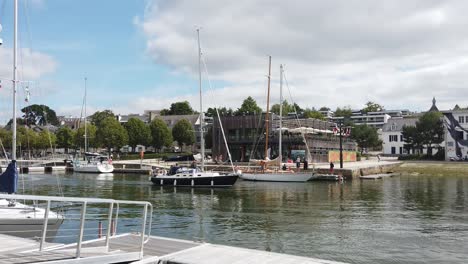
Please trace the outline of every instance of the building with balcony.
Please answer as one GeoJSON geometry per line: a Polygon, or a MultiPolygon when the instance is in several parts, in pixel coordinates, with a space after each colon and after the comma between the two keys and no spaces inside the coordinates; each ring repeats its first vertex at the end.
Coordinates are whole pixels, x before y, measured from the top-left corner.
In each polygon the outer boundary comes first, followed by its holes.
{"type": "MultiPolygon", "coordinates": [[[[283,131],[282,142],[282,155],[284,159],[288,158],[295,159],[296,156],[304,157],[308,147],[313,162],[328,162],[329,151],[334,150],[339,150],[339,137],[333,134],[332,128],[335,127],[335,123],[310,118],[306,119],[284,118],[283,122],[282,129],[279,128],[279,116],[272,114],[269,118],[269,132],[266,136],[265,121],[265,114],[260,115],[236,116],[226,116],[221,118],[228,145],[232,156],[233,161],[241,161],[245,162],[251,159],[261,159],[265,158],[265,150],[266,138],[268,135],[268,147],[271,159],[279,156],[279,131],[283,131]],[[307,145],[303,142],[305,137],[307,145]]],[[[216,116],[213,125],[213,145],[212,152],[214,157],[221,160],[227,160],[227,151],[223,139],[221,130],[216,116]]],[[[356,151],[357,147],[355,142],[345,137],[343,140],[343,151],[356,151]]]]}

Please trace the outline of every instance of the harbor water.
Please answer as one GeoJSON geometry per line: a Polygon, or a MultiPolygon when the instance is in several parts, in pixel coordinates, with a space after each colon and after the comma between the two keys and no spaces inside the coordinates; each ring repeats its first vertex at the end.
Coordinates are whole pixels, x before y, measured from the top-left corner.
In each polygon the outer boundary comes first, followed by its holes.
{"type": "MultiPolygon", "coordinates": [[[[86,174],[23,174],[20,186],[24,185],[25,193],[40,195],[58,195],[57,180],[65,196],[107,198],[150,201],[154,207],[152,234],[161,236],[257,249],[352,263],[465,263],[468,259],[468,177],[411,176],[407,175],[377,180],[360,180],[348,181],[341,184],[333,182],[283,183],[249,182],[239,180],[232,188],[220,189],[196,189],[152,186],[147,175],[104,174],[100,175],[86,174]]],[[[119,230],[132,230],[133,222],[138,220],[137,213],[130,208],[123,208],[120,217],[119,230]]],[[[59,232],[55,242],[69,242],[63,232],[59,232]]],[[[65,223],[61,228],[66,229],[65,223]]]]}

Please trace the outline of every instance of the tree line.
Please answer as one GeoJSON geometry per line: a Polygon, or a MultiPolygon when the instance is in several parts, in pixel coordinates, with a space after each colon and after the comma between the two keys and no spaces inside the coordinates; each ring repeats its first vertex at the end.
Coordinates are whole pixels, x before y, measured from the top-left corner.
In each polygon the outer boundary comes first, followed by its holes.
{"type": "MultiPolygon", "coordinates": [[[[114,113],[110,110],[104,110],[95,113],[87,118],[86,133],[86,137],[89,148],[105,148],[108,152],[118,150],[123,146],[128,145],[135,149],[137,145],[152,146],[157,150],[161,150],[165,147],[170,147],[175,140],[179,146],[192,145],[195,141],[195,137],[194,130],[191,123],[187,119],[183,119],[177,122],[171,130],[164,121],[157,118],[153,120],[148,124],[137,118],[130,118],[127,123],[121,124],[118,120],[114,113]]],[[[85,144],[85,128],[84,123],[74,130],[67,126],[61,126],[54,132],[48,131],[46,124],[60,125],[54,111],[47,106],[39,105],[33,105],[22,109],[23,116],[17,119],[17,145],[20,150],[25,151],[31,151],[37,154],[41,153],[50,148],[64,148],[66,153],[71,149],[83,149],[85,144]]],[[[12,121],[11,120],[5,128],[0,128],[0,139],[5,149],[11,150],[12,135],[11,128],[12,121]]]]}

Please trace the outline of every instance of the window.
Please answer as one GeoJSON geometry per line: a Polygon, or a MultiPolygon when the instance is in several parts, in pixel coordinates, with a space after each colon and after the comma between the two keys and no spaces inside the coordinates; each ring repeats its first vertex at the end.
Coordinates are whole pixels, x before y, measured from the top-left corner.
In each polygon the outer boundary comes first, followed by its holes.
{"type": "Polygon", "coordinates": [[[465,119],[464,116],[459,116],[459,123],[464,123],[465,119]]]}
{"type": "Polygon", "coordinates": [[[399,154],[403,154],[403,147],[399,147],[399,154]]]}
{"type": "Polygon", "coordinates": [[[389,135],[389,142],[392,142],[393,137],[391,136],[393,135],[389,135]]]}
{"type": "Polygon", "coordinates": [[[449,147],[453,147],[454,143],[455,142],[447,142],[447,146],[449,147]]]}
{"type": "Polygon", "coordinates": [[[391,154],[396,154],[396,148],[395,147],[391,147],[391,154]]]}
{"type": "Polygon", "coordinates": [[[404,140],[404,139],[403,135],[400,135],[400,142],[403,142],[404,140]]]}

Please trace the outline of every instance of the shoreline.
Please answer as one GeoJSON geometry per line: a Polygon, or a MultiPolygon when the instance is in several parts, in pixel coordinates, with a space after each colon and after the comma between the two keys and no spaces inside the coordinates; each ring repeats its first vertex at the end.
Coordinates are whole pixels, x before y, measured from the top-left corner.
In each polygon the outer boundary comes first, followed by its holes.
{"type": "Polygon", "coordinates": [[[396,172],[405,173],[416,176],[419,175],[442,176],[454,175],[461,176],[468,176],[468,162],[442,161],[404,161],[397,169],[396,167],[396,172]]]}

